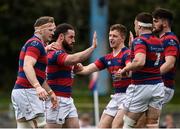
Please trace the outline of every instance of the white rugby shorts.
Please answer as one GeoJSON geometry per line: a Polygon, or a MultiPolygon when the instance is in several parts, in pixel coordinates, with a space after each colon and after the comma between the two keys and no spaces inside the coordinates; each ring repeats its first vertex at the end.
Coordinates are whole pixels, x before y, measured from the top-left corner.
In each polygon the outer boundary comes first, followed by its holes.
{"type": "Polygon", "coordinates": [[[164,98],[165,93],[164,90],[164,83],[157,83],[159,84],[149,85],[135,85],[133,84],[129,85],[129,86],[126,91],[126,100],[125,100],[123,105],[125,110],[129,111],[130,112],[138,113],[146,111],[148,108],[148,106],[154,107],[155,108],[161,110],[164,98]]]}
{"type": "Polygon", "coordinates": [[[71,98],[63,97],[59,97],[58,95],[59,107],[55,109],[50,108],[52,107],[52,104],[50,100],[48,100],[45,102],[46,112],[46,121],[47,123],[58,124],[63,124],[65,123],[65,119],[67,118],[78,117],[77,110],[75,106],[72,98],[70,97],[71,98]]]}
{"type": "Polygon", "coordinates": [[[164,87],[165,94],[163,104],[165,104],[169,102],[170,102],[174,95],[174,89],[169,88],[165,86],[164,87]]]}
{"type": "Polygon", "coordinates": [[[117,93],[113,95],[111,95],[111,100],[110,101],[104,110],[103,113],[107,114],[111,116],[115,117],[115,116],[117,113],[119,109],[123,109],[123,101],[124,101],[126,97],[125,98],[126,94],[124,93],[117,93]]]}
{"type": "Polygon", "coordinates": [[[45,111],[45,107],[44,102],[40,100],[36,93],[36,90],[33,88],[29,88],[31,89],[13,89],[12,91],[11,98],[14,110],[15,110],[15,116],[17,120],[23,118],[27,119],[25,120],[30,120],[40,115],[40,116],[44,116],[45,111]]]}

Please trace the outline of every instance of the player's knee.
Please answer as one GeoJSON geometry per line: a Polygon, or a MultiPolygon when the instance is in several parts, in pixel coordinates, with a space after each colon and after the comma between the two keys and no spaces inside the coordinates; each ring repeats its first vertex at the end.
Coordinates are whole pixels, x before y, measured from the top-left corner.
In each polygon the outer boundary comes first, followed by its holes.
{"type": "Polygon", "coordinates": [[[136,122],[136,121],[132,119],[125,115],[124,115],[123,119],[124,123],[123,125],[123,129],[131,128],[134,127],[134,126],[136,122]]]}
{"type": "Polygon", "coordinates": [[[46,122],[45,117],[37,117],[34,119],[29,121],[30,125],[35,128],[44,128],[46,124],[46,122]]]}
{"type": "Polygon", "coordinates": [[[157,128],[159,125],[159,119],[157,118],[149,118],[148,117],[146,126],[149,128],[157,128]]]}
{"type": "Polygon", "coordinates": [[[112,123],[112,128],[122,128],[123,126],[123,122],[119,122],[121,123],[112,123]]]}
{"type": "Polygon", "coordinates": [[[102,121],[100,121],[97,127],[98,128],[111,128],[111,123],[102,121]]]}
{"type": "Polygon", "coordinates": [[[113,121],[112,124],[112,128],[122,128],[123,126],[123,118],[122,120],[120,119],[117,121],[113,121]]]}
{"type": "Polygon", "coordinates": [[[26,121],[24,122],[17,121],[17,129],[32,128],[31,127],[31,125],[27,122],[26,121]]]}

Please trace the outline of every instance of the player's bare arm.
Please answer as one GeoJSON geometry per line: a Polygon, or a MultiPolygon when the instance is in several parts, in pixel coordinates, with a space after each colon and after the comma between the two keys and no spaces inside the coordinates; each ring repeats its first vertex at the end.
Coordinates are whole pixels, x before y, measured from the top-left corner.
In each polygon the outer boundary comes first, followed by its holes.
{"type": "Polygon", "coordinates": [[[90,47],[87,49],[81,52],[80,52],[73,54],[68,55],[65,60],[65,65],[72,65],[85,61],[92,53],[97,46],[97,39],[96,32],[94,32],[93,38],[93,42],[91,46],[92,47],[90,47]]]}
{"type": "Polygon", "coordinates": [[[86,66],[83,66],[83,67],[81,71],[76,73],[76,74],[83,75],[87,75],[92,73],[95,72],[99,71],[99,70],[95,64],[93,63],[90,64],[86,66]]]}
{"type": "Polygon", "coordinates": [[[38,95],[40,99],[45,100],[48,98],[48,93],[44,90],[46,89],[42,88],[38,80],[37,80],[35,72],[33,67],[35,64],[37,60],[34,58],[30,56],[25,56],[24,60],[24,64],[23,69],[25,73],[28,80],[32,86],[36,89],[37,95],[38,95]]]}
{"type": "Polygon", "coordinates": [[[160,71],[162,75],[168,72],[173,68],[174,68],[174,66],[176,61],[176,57],[174,56],[166,56],[165,59],[165,64],[164,62],[160,68],[160,71]]]}
{"type": "Polygon", "coordinates": [[[50,97],[52,105],[53,110],[54,109],[58,107],[58,102],[57,97],[53,91],[49,86],[46,81],[45,81],[42,86],[46,91],[50,97]]]}
{"type": "Polygon", "coordinates": [[[127,67],[124,67],[121,71],[121,75],[122,75],[129,71],[139,70],[140,69],[144,66],[146,58],[146,55],[143,53],[137,53],[135,56],[135,57],[132,62],[133,63],[129,63],[125,66],[127,67]]]}
{"type": "MultiPolygon", "coordinates": [[[[119,69],[115,74],[115,78],[118,80],[122,78],[123,76],[126,77],[131,77],[132,73],[132,71],[124,72],[126,73],[122,75],[121,73],[122,69],[119,69]]],[[[131,64],[131,62],[130,62],[126,64],[126,66],[131,64]]]]}

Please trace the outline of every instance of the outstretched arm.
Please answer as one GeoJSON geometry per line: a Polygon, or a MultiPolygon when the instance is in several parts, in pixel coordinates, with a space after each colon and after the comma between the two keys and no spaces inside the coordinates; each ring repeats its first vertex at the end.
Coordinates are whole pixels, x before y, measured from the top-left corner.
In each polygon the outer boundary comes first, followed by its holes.
{"type": "Polygon", "coordinates": [[[87,75],[92,73],[95,72],[99,71],[98,67],[93,63],[90,64],[86,66],[81,66],[80,70],[81,69],[82,70],[78,72],[75,74],[82,75],[87,75]]]}
{"type": "Polygon", "coordinates": [[[92,53],[97,46],[97,39],[96,32],[94,32],[93,39],[93,41],[92,46],[85,50],[84,51],[73,54],[68,55],[65,60],[65,65],[72,65],[85,61],[92,53]]]}

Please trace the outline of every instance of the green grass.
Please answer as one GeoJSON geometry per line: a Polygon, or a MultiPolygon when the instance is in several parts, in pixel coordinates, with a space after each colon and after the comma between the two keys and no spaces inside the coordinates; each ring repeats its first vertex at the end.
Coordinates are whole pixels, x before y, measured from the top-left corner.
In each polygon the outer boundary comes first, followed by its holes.
{"type": "Polygon", "coordinates": [[[4,93],[0,92],[0,99],[1,97],[0,102],[0,111],[7,110],[9,107],[10,102],[11,104],[11,100],[10,93],[6,92],[8,93],[4,93]]]}

